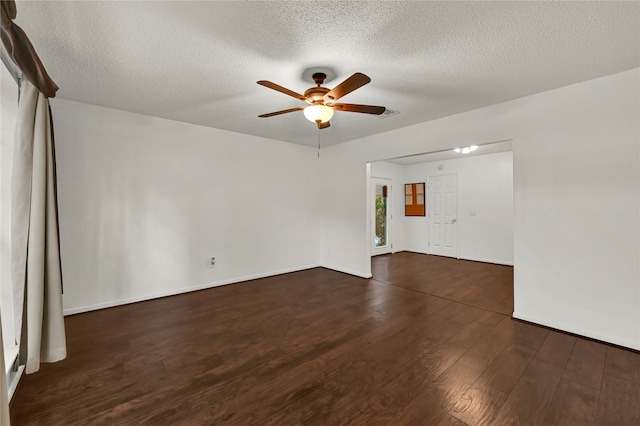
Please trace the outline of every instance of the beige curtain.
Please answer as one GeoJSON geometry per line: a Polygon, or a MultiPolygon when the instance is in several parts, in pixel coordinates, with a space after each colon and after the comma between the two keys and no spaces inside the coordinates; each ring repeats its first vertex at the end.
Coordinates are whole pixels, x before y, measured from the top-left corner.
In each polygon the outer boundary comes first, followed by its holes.
{"type": "Polygon", "coordinates": [[[50,111],[48,101],[29,80],[22,78],[14,144],[12,171],[11,240],[11,267],[17,340],[20,344],[20,364],[24,364],[26,374],[39,371],[40,362],[54,362],[66,358],[66,344],[62,303],[62,287],[58,232],[58,226],[53,139],[50,111]]]}

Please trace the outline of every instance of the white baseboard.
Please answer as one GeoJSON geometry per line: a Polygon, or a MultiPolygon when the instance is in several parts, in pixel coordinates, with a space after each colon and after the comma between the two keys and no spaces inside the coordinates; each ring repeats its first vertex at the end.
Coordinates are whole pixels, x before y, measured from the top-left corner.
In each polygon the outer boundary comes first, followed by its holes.
{"type": "Polygon", "coordinates": [[[514,311],[513,318],[519,319],[525,321],[544,326],[593,339],[636,350],[640,350],[640,341],[635,341],[622,337],[592,331],[575,324],[563,324],[552,321],[545,318],[539,318],[534,315],[524,314],[523,313],[514,311]]]}
{"type": "Polygon", "coordinates": [[[322,266],[318,264],[312,264],[303,266],[285,269],[258,274],[233,278],[210,283],[206,283],[194,286],[185,287],[159,292],[121,299],[104,302],[85,306],[70,308],[64,310],[64,316],[107,308],[159,298],[200,290],[262,278],[294,272],[320,267],[322,266]]]}
{"type": "MultiPolygon", "coordinates": [[[[496,264],[510,266],[514,266],[513,261],[507,261],[484,258],[467,256],[461,256],[457,259],[465,260],[481,262],[486,263],[496,264]]],[[[427,254],[425,255],[431,254],[426,251],[413,250],[409,249],[405,249],[404,251],[420,254],[427,254]]],[[[454,258],[456,257],[451,257],[454,258]]]]}
{"type": "Polygon", "coordinates": [[[368,273],[364,273],[348,269],[336,267],[325,265],[320,265],[320,267],[347,274],[367,279],[372,278],[372,274],[370,272],[368,273]]]}
{"type": "Polygon", "coordinates": [[[13,372],[13,371],[7,376],[8,396],[10,402],[14,395],[23,373],[25,369],[24,365],[19,366],[17,371],[13,372]]]}
{"type": "Polygon", "coordinates": [[[480,258],[466,256],[462,256],[458,258],[464,260],[476,261],[479,262],[496,264],[510,266],[514,266],[513,261],[505,261],[492,259],[480,258]]]}
{"type": "Polygon", "coordinates": [[[4,355],[5,365],[1,368],[5,368],[7,383],[8,397],[10,401],[14,394],[16,390],[21,377],[25,367],[24,365],[18,367],[18,371],[14,371],[14,367],[17,363],[18,354],[19,350],[17,345],[15,346],[11,346],[7,348],[1,348],[5,351],[4,355]]]}

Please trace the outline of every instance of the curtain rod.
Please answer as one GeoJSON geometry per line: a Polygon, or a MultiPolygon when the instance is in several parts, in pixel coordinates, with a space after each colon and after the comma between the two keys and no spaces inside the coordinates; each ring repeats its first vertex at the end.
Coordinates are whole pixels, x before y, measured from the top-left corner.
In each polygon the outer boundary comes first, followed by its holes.
{"type": "MultiPolygon", "coordinates": [[[[55,97],[58,87],[47,73],[34,48],[28,37],[21,27],[13,22],[17,14],[16,6],[14,0],[0,0],[1,12],[1,37],[3,46],[6,50],[6,54],[28,80],[37,88],[39,92],[50,98],[55,97]]],[[[4,56],[1,58],[6,65],[4,56]]]]}

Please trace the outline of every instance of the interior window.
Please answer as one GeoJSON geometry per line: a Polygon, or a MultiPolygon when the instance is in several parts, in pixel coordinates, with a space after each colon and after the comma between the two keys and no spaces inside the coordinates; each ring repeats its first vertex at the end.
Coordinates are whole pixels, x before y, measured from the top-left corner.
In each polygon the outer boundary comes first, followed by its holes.
{"type": "Polygon", "coordinates": [[[15,340],[14,316],[10,270],[10,227],[11,223],[10,210],[10,195],[11,166],[13,147],[13,140],[18,104],[18,85],[4,65],[0,63],[0,96],[1,100],[0,111],[0,309],[2,324],[3,344],[7,369],[12,365],[18,350],[15,340]]]}

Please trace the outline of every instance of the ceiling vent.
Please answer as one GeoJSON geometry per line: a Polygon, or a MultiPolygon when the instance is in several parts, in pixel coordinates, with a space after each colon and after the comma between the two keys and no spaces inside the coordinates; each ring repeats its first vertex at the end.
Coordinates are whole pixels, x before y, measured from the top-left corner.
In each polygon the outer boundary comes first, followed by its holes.
{"type": "Polygon", "coordinates": [[[381,115],[378,115],[378,118],[384,119],[385,118],[391,117],[391,116],[399,114],[401,112],[387,108],[381,115]]]}

